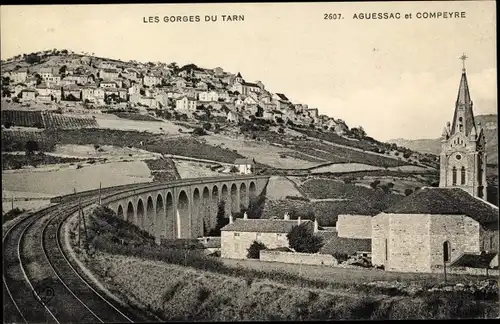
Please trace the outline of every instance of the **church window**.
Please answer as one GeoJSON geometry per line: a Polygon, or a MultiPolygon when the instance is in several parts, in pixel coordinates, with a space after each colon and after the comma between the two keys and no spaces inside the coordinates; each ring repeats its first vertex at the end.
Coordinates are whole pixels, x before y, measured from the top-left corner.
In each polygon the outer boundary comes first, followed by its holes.
{"type": "Polygon", "coordinates": [[[461,155],[459,154],[457,154],[456,157],[457,160],[460,160],[461,159],[461,155]]]}
{"type": "Polygon", "coordinates": [[[491,235],[489,239],[490,241],[490,251],[494,250],[493,249],[493,238],[491,235]]]}
{"type": "Polygon", "coordinates": [[[446,240],[443,244],[443,258],[444,262],[448,262],[450,260],[450,256],[451,252],[450,243],[447,241],[446,240]]]}
{"type": "Polygon", "coordinates": [[[457,170],[455,166],[452,169],[452,185],[456,185],[457,179],[457,170]]]}
{"type": "Polygon", "coordinates": [[[463,186],[466,182],[466,175],[465,168],[466,167],[462,166],[461,171],[461,183],[463,186]]]}

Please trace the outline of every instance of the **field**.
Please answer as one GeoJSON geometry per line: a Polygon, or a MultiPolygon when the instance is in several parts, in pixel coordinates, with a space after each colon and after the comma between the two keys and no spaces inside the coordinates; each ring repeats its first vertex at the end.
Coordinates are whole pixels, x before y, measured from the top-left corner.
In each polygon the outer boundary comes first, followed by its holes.
{"type": "Polygon", "coordinates": [[[219,172],[210,170],[210,167],[214,165],[198,162],[194,162],[174,159],[174,162],[179,174],[181,179],[188,178],[203,177],[207,177],[222,176],[219,172]]]}
{"type": "Polygon", "coordinates": [[[137,148],[122,147],[109,145],[99,145],[97,148],[92,145],[61,144],[60,144],[56,144],[53,152],[47,154],[55,156],[94,159],[107,159],[108,161],[135,160],[157,159],[160,154],[149,152],[145,150],[137,148]]]}
{"type": "Polygon", "coordinates": [[[117,130],[128,131],[132,131],[147,132],[157,134],[182,135],[183,132],[188,132],[190,130],[185,127],[177,125],[169,121],[156,121],[132,120],[124,118],[119,117],[111,114],[95,114],[96,120],[100,128],[117,130]],[[178,132],[180,128],[182,132],[178,132]]]}
{"type": "Polygon", "coordinates": [[[24,154],[2,154],[2,170],[19,169],[25,166],[32,165],[37,165],[35,166],[44,165],[66,163],[71,163],[78,162],[86,160],[85,159],[66,157],[60,157],[48,155],[44,154],[40,152],[31,156],[28,156],[24,154]]]}
{"type": "Polygon", "coordinates": [[[53,129],[67,129],[87,127],[99,127],[94,119],[86,117],[72,117],[50,112],[46,113],[42,113],[42,111],[14,110],[2,110],[1,114],[2,125],[6,125],[27,127],[31,127],[53,129]]]}
{"type": "Polygon", "coordinates": [[[1,125],[7,125],[9,124],[13,126],[31,127],[42,128],[44,127],[41,111],[34,111],[12,110],[3,110],[2,108],[1,115],[1,125]]]}
{"type": "Polygon", "coordinates": [[[139,161],[137,162],[118,162],[87,166],[80,169],[52,169],[56,171],[43,172],[43,167],[39,168],[38,172],[33,172],[26,170],[22,172],[12,173],[3,173],[2,178],[2,187],[4,190],[47,194],[52,196],[72,193],[74,188],[78,191],[88,190],[98,188],[101,181],[102,187],[106,187],[130,183],[147,182],[152,180],[149,169],[145,163],[139,161]]]}
{"type": "Polygon", "coordinates": [[[269,180],[267,187],[266,198],[274,200],[282,199],[288,196],[294,196],[303,197],[302,193],[296,187],[293,182],[284,177],[276,176],[272,176],[269,180]]]}
{"type": "MultiPolygon", "coordinates": [[[[335,226],[339,214],[351,214],[374,215],[382,211],[392,204],[402,199],[402,195],[391,193],[385,193],[381,188],[373,189],[351,183],[345,183],[339,179],[324,179],[310,178],[304,181],[303,177],[291,177],[290,179],[296,183],[301,192],[305,194],[309,201],[286,198],[292,194],[282,194],[275,199],[271,199],[269,192],[265,201],[263,214],[265,218],[275,217],[282,218],[285,212],[288,212],[293,219],[299,216],[304,219],[313,219],[315,216],[321,226],[335,226]]],[[[380,186],[389,181],[382,181],[380,186]]],[[[267,191],[272,191],[271,186],[267,191]]]]}
{"type": "Polygon", "coordinates": [[[315,161],[311,161],[313,158],[303,154],[298,154],[292,149],[270,145],[269,143],[250,140],[245,140],[242,138],[231,138],[227,136],[217,135],[210,135],[202,137],[209,144],[215,146],[219,145],[232,150],[237,150],[238,153],[249,158],[254,158],[261,163],[266,164],[275,168],[291,169],[293,168],[300,169],[309,168],[325,162],[319,159],[315,161]]]}
{"type": "Polygon", "coordinates": [[[179,173],[174,162],[169,157],[164,159],[154,159],[144,160],[150,170],[153,177],[153,181],[168,181],[180,179],[179,173]]]}
{"type": "Polygon", "coordinates": [[[68,116],[63,115],[55,113],[48,113],[43,116],[44,123],[44,127],[48,129],[75,129],[87,127],[94,128],[98,127],[97,122],[92,118],[84,117],[86,118],[80,118],[68,116]]]}
{"type": "Polygon", "coordinates": [[[125,119],[141,121],[152,121],[161,122],[161,120],[149,115],[145,115],[137,113],[123,112],[113,112],[112,114],[120,118],[125,119]]]}
{"type": "MultiPolygon", "coordinates": [[[[454,293],[442,292],[431,292],[426,289],[441,285],[441,275],[404,274],[386,273],[378,270],[337,268],[270,263],[254,261],[226,260],[204,256],[195,250],[182,250],[155,246],[152,238],[134,226],[116,218],[113,212],[102,208],[99,214],[93,213],[87,218],[91,255],[81,259],[109,290],[133,306],[153,313],[164,321],[175,320],[193,321],[262,320],[365,319],[382,319],[470,317],[495,317],[498,309],[494,287],[491,294],[480,297],[464,292],[458,298],[454,293]],[[116,236],[125,238],[123,244],[117,243],[116,236]]],[[[477,284],[482,278],[450,275],[449,283],[477,284]]],[[[74,231],[73,238],[73,244],[76,240],[74,231]]]]}

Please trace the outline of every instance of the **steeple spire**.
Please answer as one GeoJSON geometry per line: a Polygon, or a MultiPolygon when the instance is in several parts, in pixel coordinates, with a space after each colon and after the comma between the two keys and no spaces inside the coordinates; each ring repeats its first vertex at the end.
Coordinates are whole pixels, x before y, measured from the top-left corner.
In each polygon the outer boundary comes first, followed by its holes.
{"type": "Polygon", "coordinates": [[[474,118],[472,109],[473,105],[470,95],[466,73],[465,65],[465,61],[467,57],[464,53],[460,58],[463,63],[462,74],[457,97],[456,106],[452,123],[451,135],[457,132],[463,132],[467,137],[471,131],[475,126],[474,118]]]}

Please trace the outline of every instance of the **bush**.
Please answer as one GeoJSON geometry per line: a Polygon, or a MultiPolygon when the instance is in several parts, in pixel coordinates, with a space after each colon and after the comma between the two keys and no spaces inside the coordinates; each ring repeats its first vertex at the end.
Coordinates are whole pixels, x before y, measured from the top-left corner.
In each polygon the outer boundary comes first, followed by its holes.
{"type": "Polygon", "coordinates": [[[210,130],[212,126],[211,124],[207,122],[208,123],[204,123],[203,125],[203,129],[207,131],[208,131],[210,130]]]}
{"type": "Polygon", "coordinates": [[[413,190],[408,188],[406,188],[404,194],[405,192],[405,196],[408,196],[412,194],[413,192],[413,190]]]}
{"type": "Polygon", "coordinates": [[[204,129],[199,127],[198,127],[193,130],[192,134],[196,136],[202,136],[206,135],[206,133],[204,129]]]}
{"type": "Polygon", "coordinates": [[[321,237],[314,235],[312,229],[306,226],[304,222],[301,224],[293,227],[291,231],[287,235],[289,242],[290,247],[294,249],[297,252],[311,253],[315,253],[319,251],[323,245],[323,241],[321,237]]]}
{"type": "Polygon", "coordinates": [[[370,186],[374,189],[376,189],[380,183],[380,180],[377,180],[373,181],[371,184],[370,182],[370,186]]]}
{"type": "Polygon", "coordinates": [[[253,242],[249,248],[247,249],[248,253],[247,254],[247,258],[252,259],[259,259],[260,257],[260,251],[263,250],[267,249],[267,247],[262,243],[257,241],[253,241],[253,242]]]}
{"type": "Polygon", "coordinates": [[[281,126],[278,130],[278,133],[283,134],[284,134],[284,130],[281,126]]]}

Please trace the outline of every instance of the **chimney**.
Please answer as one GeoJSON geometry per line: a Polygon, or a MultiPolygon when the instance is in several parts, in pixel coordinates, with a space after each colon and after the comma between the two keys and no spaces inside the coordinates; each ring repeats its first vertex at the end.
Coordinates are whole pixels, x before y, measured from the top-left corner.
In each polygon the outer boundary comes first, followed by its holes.
{"type": "Polygon", "coordinates": [[[284,216],[284,220],[290,220],[288,212],[285,212],[284,216]]]}
{"type": "Polygon", "coordinates": [[[316,217],[314,220],[314,233],[317,233],[318,231],[318,223],[316,217]]]}
{"type": "Polygon", "coordinates": [[[302,217],[298,216],[297,221],[298,225],[302,224],[301,223],[301,218],[302,217]]]}
{"type": "Polygon", "coordinates": [[[243,219],[247,220],[248,218],[247,212],[244,212],[243,219]]]}
{"type": "Polygon", "coordinates": [[[229,217],[229,223],[232,224],[233,222],[233,217],[232,212],[229,217]]]}

